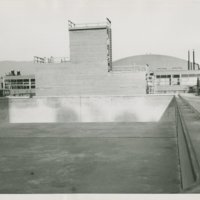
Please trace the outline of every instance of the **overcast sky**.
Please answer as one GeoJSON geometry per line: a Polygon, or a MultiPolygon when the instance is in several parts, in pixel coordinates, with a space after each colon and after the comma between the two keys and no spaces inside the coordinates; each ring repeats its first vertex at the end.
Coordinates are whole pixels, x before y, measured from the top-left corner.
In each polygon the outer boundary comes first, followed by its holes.
{"type": "Polygon", "coordinates": [[[75,23],[94,22],[104,21],[106,17],[110,18],[112,22],[113,44],[113,56],[114,60],[128,56],[150,53],[155,54],[165,54],[187,59],[187,49],[195,49],[198,63],[200,59],[200,0],[0,0],[0,60],[32,60],[34,55],[43,56],[69,56],[69,50],[67,20],[69,19],[75,23]]]}

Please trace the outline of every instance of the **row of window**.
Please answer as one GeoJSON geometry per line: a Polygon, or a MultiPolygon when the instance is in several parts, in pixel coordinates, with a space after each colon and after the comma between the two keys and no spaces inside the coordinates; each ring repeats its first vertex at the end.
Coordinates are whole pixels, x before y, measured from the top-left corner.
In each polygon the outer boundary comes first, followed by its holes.
{"type": "MultiPolygon", "coordinates": [[[[9,80],[5,80],[5,83],[29,83],[29,79],[7,79],[9,80]]],[[[35,83],[35,79],[31,79],[31,83],[35,83]]]]}
{"type": "Polygon", "coordinates": [[[32,87],[26,86],[11,86],[7,85],[6,84],[5,89],[31,89],[29,88],[34,89],[35,89],[35,85],[30,86],[32,87]]]}
{"type": "MultiPolygon", "coordinates": [[[[156,78],[159,78],[157,79],[162,78],[171,78],[171,75],[156,75],[156,78]]],[[[179,75],[172,75],[173,78],[179,78],[181,76],[179,75]]]]}
{"type": "MultiPolygon", "coordinates": [[[[181,74],[181,78],[182,77],[200,77],[200,74],[181,74]]],[[[156,75],[156,78],[170,78],[171,76],[171,75],[156,75]]],[[[173,75],[172,76],[174,78],[179,78],[180,76],[179,74],[175,74],[173,75]]]]}
{"type": "MultiPolygon", "coordinates": [[[[29,86],[29,83],[5,83],[5,86],[29,86]]],[[[34,84],[36,83],[32,84],[30,85],[36,85],[34,84]]]]}

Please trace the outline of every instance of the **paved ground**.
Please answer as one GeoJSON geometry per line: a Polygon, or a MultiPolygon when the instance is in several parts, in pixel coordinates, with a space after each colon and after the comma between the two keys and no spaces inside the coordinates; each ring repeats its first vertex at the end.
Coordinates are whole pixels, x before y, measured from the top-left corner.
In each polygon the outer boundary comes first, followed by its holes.
{"type": "Polygon", "coordinates": [[[181,107],[181,111],[182,111],[185,122],[187,126],[188,131],[196,152],[199,162],[200,164],[200,147],[199,149],[200,143],[200,113],[196,112],[193,110],[192,110],[190,105],[192,105],[195,109],[200,111],[200,97],[189,97],[183,96],[187,101],[188,103],[182,103],[181,107]],[[189,103],[189,105],[187,104],[189,103]]]}
{"type": "Polygon", "coordinates": [[[196,96],[192,94],[183,94],[185,95],[181,95],[184,99],[188,101],[188,103],[190,103],[196,110],[200,112],[200,96],[196,96]]]}
{"type": "MultiPolygon", "coordinates": [[[[192,145],[194,152],[194,156],[197,161],[198,165],[197,163],[198,170],[200,170],[200,164],[199,166],[200,160],[200,112],[198,114],[198,112],[200,109],[200,97],[192,96],[187,96],[183,95],[183,99],[179,105],[181,109],[185,123],[187,127],[188,133],[190,137],[192,144],[192,145]],[[197,110],[196,112],[194,109],[194,108],[197,110]],[[191,106],[192,104],[192,108],[191,106]],[[186,100],[188,101],[185,101],[186,100]]],[[[196,190],[196,192],[200,193],[200,187],[199,185],[198,189],[194,189],[196,190]]],[[[199,173],[199,172],[200,171],[196,172],[199,173]]]]}
{"type": "Polygon", "coordinates": [[[85,123],[53,124],[0,124],[0,193],[177,193],[180,189],[180,177],[177,146],[177,142],[174,119],[174,111],[171,107],[165,114],[160,122],[156,123],[85,123]]]}

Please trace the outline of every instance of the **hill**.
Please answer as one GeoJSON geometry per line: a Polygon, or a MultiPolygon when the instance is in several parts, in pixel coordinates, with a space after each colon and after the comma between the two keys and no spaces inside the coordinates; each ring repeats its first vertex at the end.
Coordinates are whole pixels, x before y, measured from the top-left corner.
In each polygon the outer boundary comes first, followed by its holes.
{"type": "Polygon", "coordinates": [[[127,65],[131,66],[136,65],[140,65],[144,66],[148,64],[151,69],[178,69],[187,70],[187,60],[182,59],[175,57],[163,55],[148,54],[150,55],[142,55],[132,56],[117,60],[113,62],[113,68],[120,66],[127,66],[127,65]]]}
{"type": "Polygon", "coordinates": [[[0,76],[2,76],[11,71],[11,70],[20,71],[21,71],[22,74],[35,74],[35,70],[34,63],[31,61],[0,61],[0,76]]]}

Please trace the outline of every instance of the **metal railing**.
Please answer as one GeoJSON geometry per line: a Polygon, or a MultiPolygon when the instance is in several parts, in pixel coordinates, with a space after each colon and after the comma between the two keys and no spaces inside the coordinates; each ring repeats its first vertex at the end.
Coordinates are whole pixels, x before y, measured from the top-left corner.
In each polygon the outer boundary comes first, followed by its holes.
{"type": "Polygon", "coordinates": [[[91,23],[80,23],[76,24],[73,22],[69,20],[68,21],[68,27],[71,28],[82,28],[89,27],[102,26],[106,26],[110,27],[111,26],[111,22],[107,17],[105,22],[91,23]]]}
{"type": "Polygon", "coordinates": [[[34,63],[45,63],[43,64],[48,63],[64,63],[69,62],[70,59],[67,57],[52,57],[54,56],[48,57],[42,57],[34,56],[34,63]]]}

